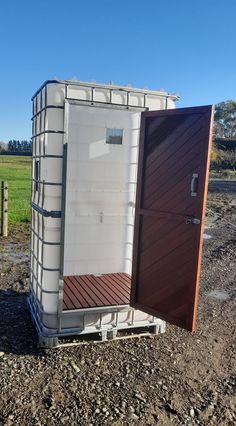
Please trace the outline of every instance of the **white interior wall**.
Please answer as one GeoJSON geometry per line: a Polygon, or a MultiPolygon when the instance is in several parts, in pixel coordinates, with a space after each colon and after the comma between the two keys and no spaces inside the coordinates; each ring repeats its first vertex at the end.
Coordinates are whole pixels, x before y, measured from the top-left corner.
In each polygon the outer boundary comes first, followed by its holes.
{"type": "Polygon", "coordinates": [[[138,144],[140,120],[140,112],[106,108],[76,105],[71,103],[67,105],[69,114],[67,133],[68,143],[67,164],[65,235],[64,268],[64,275],[93,274],[120,272],[131,273],[134,214],[138,152],[138,144]],[[123,129],[123,145],[106,144],[106,128],[123,129]]]}

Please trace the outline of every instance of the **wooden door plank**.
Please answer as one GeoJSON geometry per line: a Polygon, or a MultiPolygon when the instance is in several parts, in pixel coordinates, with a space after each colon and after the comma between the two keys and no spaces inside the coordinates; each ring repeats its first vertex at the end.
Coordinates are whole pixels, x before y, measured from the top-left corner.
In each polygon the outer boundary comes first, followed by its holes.
{"type": "Polygon", "coordinates": [[[192,331],[195,326],[198,288],[199,284],[200,264],[205,210],[212,134],[213,110],[212,106],[172,110],[146,112],[142,113],[140,137],[134,237],[132,278],[131,289],[131,305],[148,313],[159,317],[192,331]],[[198,188],[196,197],[191,197],[191,182],[193,174],[198,174],[198,188]],[[198,225],[189,224],[186,220],[190,216],[199,220],[198,225]]]}

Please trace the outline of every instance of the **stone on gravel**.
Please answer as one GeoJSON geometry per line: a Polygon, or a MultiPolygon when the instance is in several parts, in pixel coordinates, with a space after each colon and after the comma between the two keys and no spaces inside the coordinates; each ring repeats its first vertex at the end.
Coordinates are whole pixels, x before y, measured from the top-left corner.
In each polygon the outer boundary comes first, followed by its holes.
{"type": "Polygon", "coordinates": [[[62,416],[60,419],[61,423],[64,424],[68,422],[69,420],[69,416],[62,416]]]}
{"type": "Polygon", "coordinates": [[[142,402],[146,403],[146,399],[141,395],[137,393],[136,392],[135,397],[142,402]]]}
{"type": "Polygon", "coordinates": [[[207,421],[213,414],[214,410],[214,406],[211,404],[209,405],[208,406],[204,411],[200,412],[199,417],[200,420],[203,421],[207,421]]]}
{"type": "Polygon", "coordinates": [[[79,367],[72,361],[71,360],[71,365],[75,372],[78,373],[81,371],[79,367]]]}
{"type": "Polygon", "coordinates": [[[135,413],[130,413],[128,417],[128,419],[133,420],[138,420],[139,419],[139,415],[138,417],[135,413]]]}

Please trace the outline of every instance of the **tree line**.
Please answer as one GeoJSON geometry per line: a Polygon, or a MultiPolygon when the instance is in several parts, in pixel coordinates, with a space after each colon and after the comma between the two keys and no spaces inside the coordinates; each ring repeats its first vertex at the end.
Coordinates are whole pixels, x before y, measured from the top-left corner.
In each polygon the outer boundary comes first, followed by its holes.
{"type": "Polygon", "coordinates": [[[31,153],[32,151],[32,142],[27,140],[16,140],[12,139],[14,140],[9,140],[9,142],[7,143],[0,143],[0,152],[5,153],[31,153]]]}
{"type": "Polygon", "coordinates": [[[12,152],[13,151],[17,152],[21,152],[23,151],[25,152],[30,151],[30,153],[32,149],[32,145],[31,141],[25,140],[10,140],[8,143],[8,151],[12,152]]]}
{"type": "MultiPolygon", "coordinates": [[[[214,128],[213,146],[211,160],[211,169],[220,172],[227,169],[236,171],[236,101],[230,100],[215,105],[214,128]]],[[[32,142],[28,140],[11,140],[7,143],[0,142],[0,153],[24,155],[23,153],[30,155],[32,151],[32,142]]]]}

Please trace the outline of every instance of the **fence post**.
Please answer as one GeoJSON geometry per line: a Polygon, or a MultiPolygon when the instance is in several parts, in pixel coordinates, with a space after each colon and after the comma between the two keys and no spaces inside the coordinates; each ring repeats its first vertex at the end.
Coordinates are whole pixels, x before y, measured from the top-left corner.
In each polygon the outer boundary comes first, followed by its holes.
{"type": "Polygon", "coordinates": [[[3,237],[7,237],[8,235],[8,183],[4,181],[2,181],[1,184],[1,216],[2,220],[1,227],[1,234],[3,237]]]}

